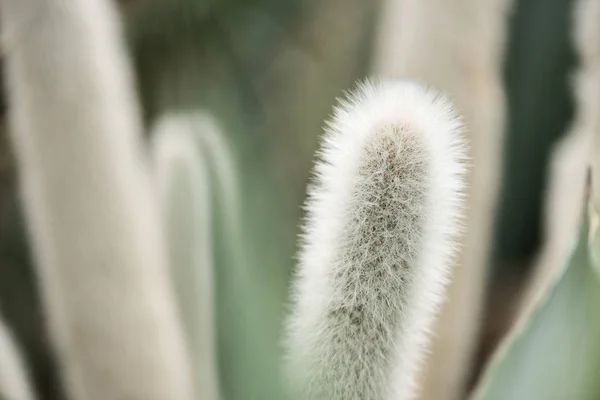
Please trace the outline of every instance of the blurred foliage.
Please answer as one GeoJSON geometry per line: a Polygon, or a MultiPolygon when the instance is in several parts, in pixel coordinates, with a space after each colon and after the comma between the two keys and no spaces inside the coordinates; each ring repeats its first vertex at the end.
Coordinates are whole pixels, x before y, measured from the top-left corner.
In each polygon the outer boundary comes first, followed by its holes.
{"type": "Polygon", "coordinates": [[[55,400],[62,399],[64,395],[59,379],[59,370],[56,362],[49,348],[48,337],[44,334],[45,328],[45,321],[41,304],[40,288],[36,279],[34,266],[27,239],[20,202],[15,189],[0,191],[0,310],[6,321],[10,321],[10,326],[30,366],[30,373],[40,399],[55,400]]]}
{"type": "Polygon", "coordinates": [[[593,400],[600,398],[600,382],[597,378],[600,370],[600,321],[597,316],[600,305],[600,277],[594,268],[590,253],[600,251],[600,243],[596,238],[591,249],[587,246],[590,222],[586,220],[581,227],[575,248],[565,260],[567,265],[557,273],[557,282],[541,301],[529,319],[523,321],[506,341],[490,364],[473,399],[478,400],[526,400],[537,399],[560,400],[568,399],[593,400]]]}
{"type": "MultiPolygon", "coordinates": [[[[549,165],[555,144],[569,129],[574,113],[574,106],[571,79],[576,63],[572,34],[573,24],[572,9],[576,0],[514,0],[513,9],[509,24],[504,65],[504,82],[507,105],[507,119],[504,138],[502,175],[496,213],[487,295],[478,360],[478,365],[483,364],[496,348],[497,343],[505,334],[513,322],[513,316],[520,304],[519,300],[525,283],[530,275],[534,260],[540,248],[544,227],[544,208],[549,177],[549,165]]],[[[476,381],[479,367],[475,367],[472,379],[476,381]]]]}
{"type": "Polygon", "coordinates": [[[491,277],[500,277],[504,274],[519,273],[524,271],[505,271],[506,267],[528,268],[530,259],[539,248],[543,227],[543,205],[547,179],[547,170],[553,144],[566,132],[573,117],[574,107],[570,77],[574,69],[576,59],[572,42],[572,10],[575,0],[517,0],[515,4],[510,24],[504,71],[508,116],[505,137],[502,183],[497,212],[493,258],[493,265],[498,266],[491,277]]]}
{"type": "MultiPolygon", "coordinates": [[[[279,375],[281,355],[279,346],[289,275],[293,265],[298,224],[310,167],[323,121],[331,111],[334,98],[367,72],[370,37],[377,4],[360,0],[298,1],[254,0],[245,1],[151,0],[146,3],[122,1],[128,36],[135,67],[145,120],[148,127],[163,113],[170,110],[206,110],[215,116],[231,145],[241,187],[242,245],[239,249],[231,244],[235,239],[227,225],[228,211],[219,184],[219,174],[212,170],[214,184],[217,314],[221,377],[225,398],[251,400],[285,399],[279,375]]],[[[5,267],[0,274],[0,301],[6,318],[23,342],[28,362],[32,365],[40,400],[63,399],[58,387],[57,369],[53,362],[42,315],[28,241],[20,223],[21,212],[16,195],[17,189],[12,178],[1,193],[12,202],[2,205],[2,230],[0,238],[0,259],[5,267]]]]}
{"type": "Polygon", "coordinates": [[[212,164],[214,203],[216,207],[214,226],[216,251],[217,311],[220,369],[224,397],[228,399],[259,400],[286,399],[280,374],[282,354],[279,346],[287,298],[289,275],[293,266],[298,223],[312,159],[324,120],[330,112],[334,99],[366,72],[369,48],[369,38],[375,6],[361,0],[335,0],[323,2],[306,1],[286,2],[265,1],[239,2],[216,2],[201,14],[192,15],[193,8],[169,6],[163,12],[176,14],[176,18],[165,20],[158,15],[135,14],[130,31],[130,40],[148,125],[168,109],[204,109],[215,115],[231,147],[240,185],[242,248],[235,247],[236,239],[227,219],[232,210],[227,209],[226,195],[219,184],[221,177],[212,164]]]}
{"type": "MultiPolygon", "coordinates": [[[[212,165],[216,270],[217,316],[221,376],[224,398],[231,400],[282,400],[286,398],[280,377],[280,337],[302,203],[317,140],[336,97],[368,72],[377,1],[353,0],[172,0],[149,0],[152,5],[145,8],[143,2],[126,2],[128,35],[138,80],[145,120],[149,127],[163,112],[174,109],[207,110],[217,118],[232,148],[241,188],[242,247],[234,246],[235,237],[227,223],[229,214],[216,165],[212,165]]],[[[506,265],[527,265],[539,245],[546,172],[551,146],[566,130],[573,114],[569,76],[576,61],[571,44],[571,11],[573,0],[516,0],[510,27],[505,72],[509,116],[506,134],[503,179],[496,226],[492,280],[507,274],[506,265]]],[[[582,357],[599,353],[590,335],[600,333],[591,313],[598,307],[600,292],[589,268],[584,243],[581,239],[570,266],[554,291],[513,344],[514,348],[493,364],[494,379],[486,375],[486,390],[477,399],[589,399],[571,395],[582,393],[585,374],[575,375],[591,359],[582,357]]],[[[61,399],[57,375],[48,347],[30,255],[14,185],[3,191],[0,212],[0,291],[2,311],[19,336],[31,365],[40,400],[61,399]]]]}

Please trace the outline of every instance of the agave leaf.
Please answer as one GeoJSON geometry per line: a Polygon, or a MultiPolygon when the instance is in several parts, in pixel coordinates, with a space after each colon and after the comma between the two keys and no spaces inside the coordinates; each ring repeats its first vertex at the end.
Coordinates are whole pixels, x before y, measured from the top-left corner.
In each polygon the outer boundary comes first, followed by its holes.
{"type": "Polygon", "coordinates": [[[594,264],[594,256],[600,249],[595,221],[598,216],[593,212],[582,223],[576,243],[566,260],[565,266],[557,272],[556,281],[527,319],[522,321],[509,336],[489,365],[473,397],[474,400],[495,400],[566,399],[589,400],[600,398],[600,382],[597,378],[600,371],[600,320],[598,312],[600,308],[600,277],[594,264]]]}

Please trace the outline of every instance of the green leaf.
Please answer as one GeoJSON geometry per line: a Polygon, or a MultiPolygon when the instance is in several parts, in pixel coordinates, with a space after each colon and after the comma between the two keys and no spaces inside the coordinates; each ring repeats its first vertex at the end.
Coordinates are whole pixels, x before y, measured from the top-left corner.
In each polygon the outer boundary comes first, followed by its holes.
{"type": "Polygon", "coordinates": [[[593,240],[591,250],[588,246],[589,227],[594,225],[592,216],[592,223],[586,219],[582,224],[576,245],[569,256],[566,266],[558,272],[556,283],[539,303],[536,310],[512,332],[489,365],[478,388],[473,396],[473,400],[517,400],[556,399],[591,400],[600,398],[600,304],[600,278],[592,264],[592,254],[598,251],[598,241],[593,240]]]}

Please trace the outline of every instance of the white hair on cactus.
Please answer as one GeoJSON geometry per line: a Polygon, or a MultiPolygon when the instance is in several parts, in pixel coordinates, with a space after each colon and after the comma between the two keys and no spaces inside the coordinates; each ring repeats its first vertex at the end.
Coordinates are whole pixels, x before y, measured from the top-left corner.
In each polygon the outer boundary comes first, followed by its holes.
{"type": "Polygon", "coordinates": [[[199,137],[212,128],[196,118],[194,113],[168,113],[158,119],[152,137],[152,153],[169,236],[172,274],[189,346],[192,356],[197,393],[201,393],[205,400],[219,400],[218,370],[216,350],[214,303],[214,268],[212,230],[210,179],[205,161],[199,148],[199,137]]]}
{"type": "Polygon", "coordinates": [[[142,143],[141,119],[115,4],[107,0],[1,0],[0,6],[7,74],[11,136],[16,150],[28,224],[32,239],[50,327],[70,397],[85,400],[125,399],[138,400],[190,400],[194,398],[188,359],[168,277],[167,256],[157,201],[151,189],[149,170],[142,143]]]}
{"type": "Polygon", "coordinates": [[[362,83],[356,92],[341,102],[326,130],[321,151],[321,160],[316,167],[316,181],[310,190],[298,272],[294,283],[293,306],[286,338],[291,375],[300,390],[313,399],[351,400],[410,399],[414,392],[414,379],[428,342],[427,333],[443,295],[455,249],[454,241],[460,230],[465,148],[461,133],[461,124],[449,102],[434,92],[411,82],[388,80],[362,83]]]}
{"type": "Polygon", "coordinates": [[[34,400],[35,396],[33,394],[28,373],[18,347],[9,329],[0,318],[0,398],[7,400],[34,400]]]}

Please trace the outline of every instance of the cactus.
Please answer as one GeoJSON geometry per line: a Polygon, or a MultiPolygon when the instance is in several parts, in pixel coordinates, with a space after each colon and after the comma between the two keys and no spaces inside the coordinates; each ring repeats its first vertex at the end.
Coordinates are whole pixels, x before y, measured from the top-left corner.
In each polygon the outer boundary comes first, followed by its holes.
{"type": "Polygon", "coordinates": [[[0,318],[0,398],[7,400],[34,400],[35,398],[32,391],[27,369],[21,356],[20,351],[9,329],[0,318]]]}
{"type": "MultiPolygon", "coordinates": [[[[371,19],[377,7],[359,0],[277,5],[277,0],[222,3],[193,0],[132,2],[105,0],[17,0],[0,0],[12,140],[16,151],[28,227],[56,355],[71,399],[341,400],[457,399],[462,394],[477,331],[500,165],[504,102],[500,78],[506,19],[512,0],[384,0],[372,71],[395,78],[364,82],[341,102],[326,130],[306,206],[307,216],[300,242],[298,270],[292,277],[291,313],[285,322],[284,347],[288,381],[280,381],[279,333],[292,249],[296,204],[322,113],[341,87],[364,72],[371,19]],[[124,44],[126,36],[133,54],[148,135],[144,134],[124,44]],[[442,96],[412,80],[432,85],[451,97],[442,96]],[[466,233],[461,228],[463,201],[467,206],[466,233]],[[122,35],[117,9],[123,14],[127,35],[122,35]],[[150,161],[145,153],[144,136],[150,137],[150,161]],[[473,160],[474,170],[467,175],[465,159],[473,160]],[[335,18],[344,22],[331,30],[335,18]],[[285,393],[289,382],[296,393],[285,393]]],[[[553,222],[540,263],[546,263],[555,281],[517,326],[490,365],[475,395],[476,400],[564,397],[595,398],[600,325],[590,315],[599,306],[600,222],[597,193],[567,268],[557,269],[556,259],[563,258],[579,208],[560,201],[549,205],[547,218],[553,222]],[[566,373],[561,362],[575,356],[579,359],[566,373]],[[571,228],[556,217],[562,211],[571,228]]],[[[577,81],[579,113],[573,128],[574,152],[582,155],[598,126],[598,0],[580,0],[578,46],[583,63],[577,81]]],[[[32,399],[27,369],[22,365],[11,334],[20,332],[12,320],[0,326],[0,399],[32,399]]],[[[565,197],[578,203],[586,158],[578,156],[575,180],[556,164],[559,179],[574,186],[565,197]]],[[[51,396],[38,386],[39,398],[51,396]]]]}
{"type": "Polygon", "coordinates": [[[213,254],[210,182],[206,164],[199,148],[199,138],[212,128],[202,119],[194,121],[195,115],[188,113],[170,114],[159,118],[152,136],[152,152],[158,183],[159,191],[166,217],[173,280],[191,354],[196,384],[196,393],[201,393],[204,400],[220,400],[217,377],[214,302],[213,254]]]}
{"type": "Polygon", "coordinates": [[[117,16],[112,3],[104,0],[44,1],[3,0],[0,4],[7,68],[11,137],[17,153],[29,231],[32,237],[49,322],[70,396],[74,399],[191,400],[193,395],[187,357],[167,275],[167,257],[159,221],[159,209],[151,190],[146,160],[143,153],[140,118],[117,16]]]}
{"type": "Polygon", "coordinates": [[[356,93],[341,102],[323,140],[322,160],[316,167],[317,181],[311,189],[307,206],[308,213],[294,292],[294,308],[289,322],[287,343],[292,376],[298,378],[299,389],[314,399],[404,399],[413,397],[415,375],[427,345],[427,334],[435,311],[441,300],[455,246],[463,185],[464,151],[460,124],[449,103],[434,93],[413,83],[378,81],[361,85],[356,93]]]}

